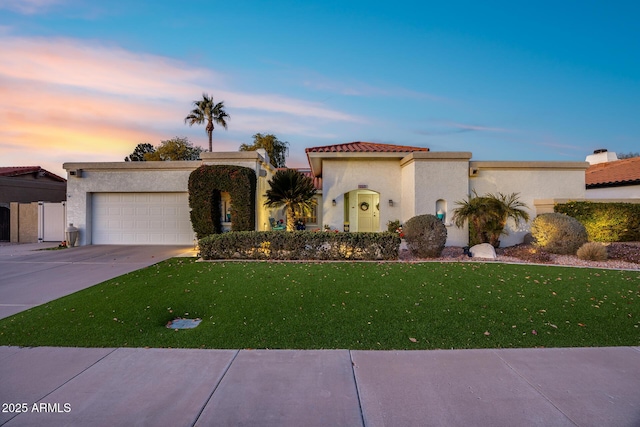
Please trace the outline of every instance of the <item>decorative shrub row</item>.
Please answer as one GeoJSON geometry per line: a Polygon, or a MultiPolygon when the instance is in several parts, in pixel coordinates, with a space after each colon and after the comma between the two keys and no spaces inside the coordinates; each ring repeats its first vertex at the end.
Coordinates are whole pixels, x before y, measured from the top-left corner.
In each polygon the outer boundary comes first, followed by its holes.
{"type": "Polygon", "coordinates": [[[401,240],[396,233],[343,233],[299,231],[292,232],[274,231],[253,231],[249,232],[233,232],[207,236],[199,241],[201,257],[206,260],[217,259],[253,259],[276,260],[386,260],[397,259],[401,240]]]}
{"type": "Polygon", "coordinates": [[[556,204],[553,211],[566,214],[577,219],[585,226],[590,241],[605,242],[613,242],[636,241],[640,241],[640,204],[624,203],[574,202],[576,201],[562,204],[556,204]]]}
{"type": "Polygon", "coordinates": [[[230,194],[231,202],[231,231],[238,231],[255,230],[256,175],[254,170],[245,167],[226,165],[215,166],[211,165],[203,165],[190,174],[188,186],[189,192],[189,203],[191,210],[191,220],[193,228],[198,238],[202,238],[211,234],[218,234],[222,232],[220,205],[220,192],[225,191],[230,194]]]}

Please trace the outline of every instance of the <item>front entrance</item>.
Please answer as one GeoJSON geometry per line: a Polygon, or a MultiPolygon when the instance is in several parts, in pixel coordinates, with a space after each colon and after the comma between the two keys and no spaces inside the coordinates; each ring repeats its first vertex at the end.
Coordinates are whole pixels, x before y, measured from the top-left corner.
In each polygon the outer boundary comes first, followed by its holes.
{"type": "Polygon", "coordinates": [[[344,194],[345,205],[344,220],[345,224],[349,224],[349,230],[352,232],[380,232],[380,213],[379,206],[380,194],[374,191],[361,189],[349,192],[344,194]]]}
{"type": "Polygon", "coordinates": [[[375,232],[379,231],[379,217],[378,206],[379,196],[376,194],[358,194],[357,202],[358,210],[358,231],[363,232],[375,232]]]}

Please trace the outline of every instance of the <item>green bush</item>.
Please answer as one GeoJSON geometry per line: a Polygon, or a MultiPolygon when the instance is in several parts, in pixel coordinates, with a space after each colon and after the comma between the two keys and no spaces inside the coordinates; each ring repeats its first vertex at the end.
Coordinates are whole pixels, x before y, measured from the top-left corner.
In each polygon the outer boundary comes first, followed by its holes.
{"type": "Polygon", "coordinates": [[[408,220],[403,228],[406,243],[409,250],[412,254],[418,257],[425,258],[439,257],[444,249],[447,237],[447,231],[445,226],[442,221],[435,216],[430,214],[416,216],[408,220]]]}
{"type": "Polygon", "coordinates": [[[587,242],[587,233],[585,227],[576,219],[566,215],[558,213],[546,213],[538,216],[532,221],[531,232],[537,246],[548,252],[558,254],[575,254],[578,248],[587,242]]]}
{"type": "Polygon", "coordinates": [[[579,259],[583,260],[600,261],[604,261],[608,258],[608,254],[607,249],[602,243],[594,242],[587,242],[578,249],[576,254],[579,259]]]}
{"type": "Polygon", "coordinates": [[[389,260],[398,258],[400,239],[396,233],[346,233],[299,231],[292,232],[274,231],[250,231],[248,232],[233,232],[207,236],[199,241],[201,257],[206,260],[215,259],[313,260],[389,260]]]}
{"type": "Polygon", "coordinates": [[[390,232],[397,232],[397,231],[401,226],[400,220],[395,220],[393,221],[388,221],[387,224],[387,231],[390,232]]]}
{"type": "Polygon", "coordinates": [[[590,241],[605,242],[613,242],[640,241],[640,204],[626,203],[574,202],[555,205],[554,211],[566,214],[575,218],[581,222],[585,227],[590,241]]]}
{"type": "Polygon", "coordinates": [[[220,191],[229,192],[232,201],[231,208],[231,227],[233,231],[255,230],[255,204],[257,179],[254,170],[245,167],[226,165],[203,165],[190,174],[188,183],[190,214],[193,228],[198,238],[202,238],[211,234],[222,232],[220,205],[220,191]]]}

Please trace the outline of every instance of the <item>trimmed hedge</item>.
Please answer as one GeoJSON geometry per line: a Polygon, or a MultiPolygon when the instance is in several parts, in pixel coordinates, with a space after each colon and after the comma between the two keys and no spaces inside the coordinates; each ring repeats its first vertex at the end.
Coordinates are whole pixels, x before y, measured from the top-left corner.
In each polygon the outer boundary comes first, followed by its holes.
{"type": "Polygon", "coordinates": [[[190,214],[193,228],[199,239],[209,235],[222,233],[220,205],[220,191],[229,192],[231,199],[231,231],[242,231],[255,230],[256,175],[254,170],[245,167],[226,165],[204,165],[190,173],[188,186],[189,192],[189,205],[192,210],[190,214]]]}
{"type": "Polygon", "coordinates": [[[363,233],[359,232],[348,233],[298,231],[290,232],[278,231],[253,231],[249,232],[233,232],[207,236],[199,241],[201,257],[206,260],[217,259],[248,259],[281,260],[387,260],[397,259],[401,240],[396,233],[363,233]]]}
{"type": "Polygon", "coordinates": [[[575,218],[585,226],[590,241],[603,242],[613,242],[640,241],[640,204],[626,203],[600,203],[598,202],[575,201],[566,203],[554,205],[554,212],[563,213],[575,218]]]}

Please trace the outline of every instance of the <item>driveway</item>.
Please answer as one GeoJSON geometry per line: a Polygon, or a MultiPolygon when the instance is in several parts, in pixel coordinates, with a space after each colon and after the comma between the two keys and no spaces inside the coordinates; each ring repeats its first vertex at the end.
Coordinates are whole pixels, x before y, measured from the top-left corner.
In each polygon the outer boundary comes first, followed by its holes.
{"type": "Polygon", "coordinates": [[[113,245],[94,245],[70,248],[61,250],[42,250],[53,246],[50,244],[36,243],[32,244],[0,244],[0,319],[116,277],[154,264],[169,258],[179,256],[194,256],[193,248],[188,246],[135,246],[113,245]]]}

